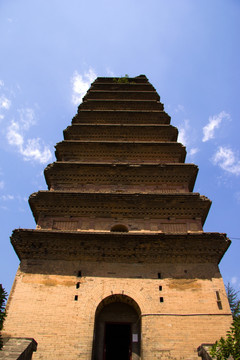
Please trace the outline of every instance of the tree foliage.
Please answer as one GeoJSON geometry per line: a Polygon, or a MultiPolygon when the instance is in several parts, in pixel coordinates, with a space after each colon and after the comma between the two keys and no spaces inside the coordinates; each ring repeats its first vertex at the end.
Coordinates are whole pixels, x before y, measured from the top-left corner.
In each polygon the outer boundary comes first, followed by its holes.
{"type": "Polygon", "coordinates": [[[115,78],[114,77],[113,82],[118,83],[129,83],[129,75],[127,74],[125,74],[125,76],[117,78],[115,78]]]}
{"type": "Polygon", "coordinates": [[[217,359],[218,360],[225,360],[229,358],[230,355],[235,360],[240,360],[240,317],[236,318],[235,318],[230,329],[227,333],[226,339],[222,338],[213,345],[211,349],[210,353],[212,357],[217,359]]]}
{"type": "Polygon", "coordinates": [[[226,286],[226,291],[228,299],[232,314],[233,318],[235,319],[235,318],[240,316],[240,306],[239,291],[237,291],[232,287],[230,283],[229,282],[226,286]]]}
{"type": "Polygon", "coordinates": [[[232,314],[233,318],[233,322],[230,329],[227,333],[226,338],[221,337],[221,339],[214,344],[211,349],[210,353],[213,358],[217,360],[226,360],[231,356],[235,360],[240,360],[240,300],[238,296],[239,291],[237,291],[228,283],[226,287],[226,290],[230,307],[232,314]]]}
{"type": "MultiPolygon", "coordinates": [[[[0,283],[0,331],[2,330],[3,326],[3,322],[6,316],[5,305],[7,297],[7,293],[6,292],[0,283]]],[[[2,342],[2,338],[0,333],[0,351],[1,349],[3,344],[2,342]]]]}

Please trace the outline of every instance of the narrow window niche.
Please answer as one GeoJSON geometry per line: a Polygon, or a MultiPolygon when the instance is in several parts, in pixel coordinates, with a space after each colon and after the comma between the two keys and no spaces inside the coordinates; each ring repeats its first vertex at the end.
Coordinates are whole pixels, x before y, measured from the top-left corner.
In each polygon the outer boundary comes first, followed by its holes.
{"type": "Polygon", "coordinates": [[[159,291],[162,291],[162,286],[160,284],[159,288],[159,291]]]}
{"type": "Polygon", "coordinates": [[[162,275],[159,271],[158,275],[158,279],[162,279],[162,275]]]}
{"type": "Polygon", "coordinates": [[[163,303],[164,301],[163,297],[160,297],[160,303],[163,303]]]}
{"type": "Polygon", "coordinates": [[[78,301],[78,295],[75,295],[74,300],[77,301],[78,301]]]}
{"type": "Polygon", "coordinates": [[[220,296],[219,291],[216,291],[217,305],[220,311],[221,310],[223,309],[221,300],[220,296]]]}
{"type": "Polygon", "coordinates": [[[80,269],[77,274],[77,277],[82,277],[82,271],[80,269]]]}
{"type": "Polygon", "coordinates": [[[79,289],[80,287],[80,282],[77,282],[76,285],[76,289],[79,289]]]}

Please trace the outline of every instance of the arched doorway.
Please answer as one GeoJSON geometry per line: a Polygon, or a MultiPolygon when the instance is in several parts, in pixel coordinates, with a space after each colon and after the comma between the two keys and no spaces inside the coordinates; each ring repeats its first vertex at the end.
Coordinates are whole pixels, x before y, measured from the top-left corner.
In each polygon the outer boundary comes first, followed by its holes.
{"type": "Polygon", "coordinates": [[[124,295],[117,294],[105,298],[98,306],[96,310],[95,319],[93,350],[93,360],[139,360],[140,358],[141,320],[141,312],[139,307],[135,301],[129,297],[124,295]]]}

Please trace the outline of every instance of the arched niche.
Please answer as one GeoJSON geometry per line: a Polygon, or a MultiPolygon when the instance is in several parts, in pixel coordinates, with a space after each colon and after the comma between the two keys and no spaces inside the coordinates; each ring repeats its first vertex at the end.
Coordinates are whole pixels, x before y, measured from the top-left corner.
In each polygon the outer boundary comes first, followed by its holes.
{"type": "Polygon", "coordinates": [[[121,224],[117,224],[113,226],[112,225],[111,232],[128,232],[128,227],[125,225],[121,224]]]}
{"type": "Polygon", "coordinates": [[[140,360],[141,320],[141,311],[137,303],[131,298],[125,295],[119,294],[114,294],[102,300],[96,309],[95,318],[93,352],[92,360],[140,360]]]}

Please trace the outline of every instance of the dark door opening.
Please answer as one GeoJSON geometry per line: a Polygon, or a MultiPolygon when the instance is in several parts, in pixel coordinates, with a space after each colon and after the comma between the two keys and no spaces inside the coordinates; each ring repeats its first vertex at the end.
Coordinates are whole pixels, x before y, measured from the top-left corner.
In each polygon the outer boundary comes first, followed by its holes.
{"type": "Polygon", "coordinates": [[[105,352],[104,360],[131,360],[131,324],[113,323],[105,323],[105,339],[104,354],[105,352]]]}

